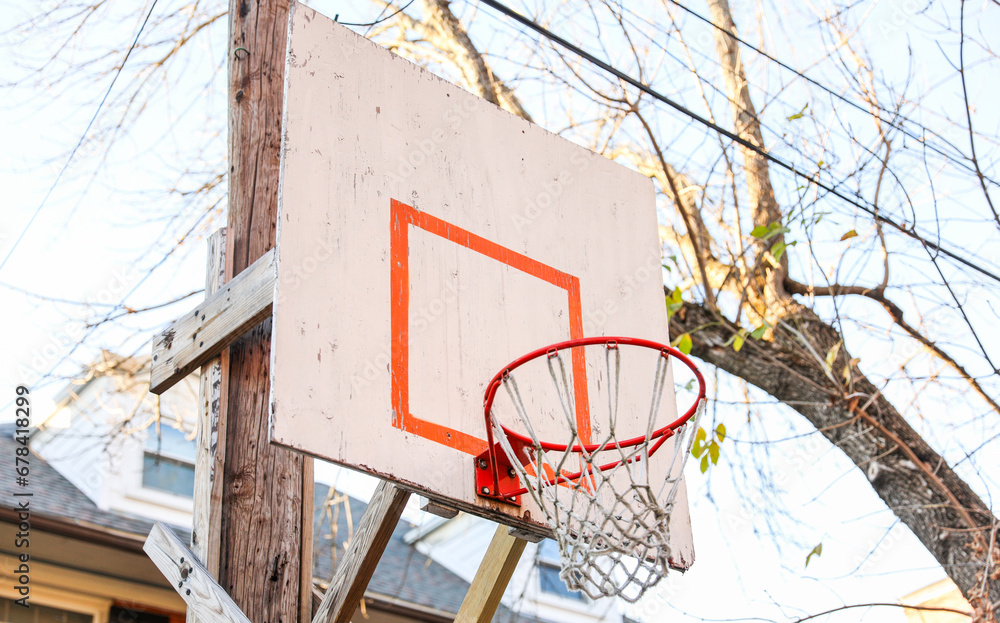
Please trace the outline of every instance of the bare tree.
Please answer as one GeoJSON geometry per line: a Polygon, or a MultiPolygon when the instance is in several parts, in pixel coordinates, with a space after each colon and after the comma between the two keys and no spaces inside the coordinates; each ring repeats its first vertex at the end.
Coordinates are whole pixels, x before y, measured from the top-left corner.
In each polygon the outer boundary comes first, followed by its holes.
{"type": "MultiPolygon", "coordinates": [[[[996,324],[995,300],[1000,287],[995,163],[1000,139],[982,129],[997,123],[978,109],[976,83],[996,69],[997,55],[980,24],[997,17],[994,6],[893,7],[876,16],[861,6],[758,6],[735,16],[727,0],[709,0],[706,11],[672,0],[635,5],[611,0],[539,3],[523,22],[479,5],[460,6],[443,0],[424,0],[404,6],[375,0],[381,16],[360,30],[389,48],[443,73],[485,99],[637,169],[656,181],[668,250],[667,301],[674,341],[735,380],[754,386],[798,413],[863,472],[874,491],[936,558],[984,620],[994,620],[1000,593],[1000,554],[995,513],[981,497],[992,489],[973,480],[1000,435],[999,372],[990,331],[996,324]],[[880,66],[866,46],[890,35],[905,43],[905,28],[916,21],[941,41],[936,50],[912,50],[880,66]],[[978,433],[946,447],[940,438],[949,432],[949,415],[978,433]],[[738,32],[737,20],[759,29],[752,38],[738,32]],[[932,55],[945,71],[925,68],[932,55]],[[798,35],[809,27],[811,48],[798,35]]],[[[157,41],[171,53],[141,66],[155,73],[217,18],[218,11],[196,2],[197,19],[164,22],[157,41]]],[[[54,24],[73,24],[70,41],[84,31],[90,14],[66,3],[54,24]]],[[[193,171],[192,196],[209,198],[222,169],[193,171]]],[[[200,198],[192,213],[219,205],[200,198]]],[[[48,76],[52,60],[37,66],[36,76],[48,76]]],[[[144,93],[138,74],[131,93],[144,93]]]]}

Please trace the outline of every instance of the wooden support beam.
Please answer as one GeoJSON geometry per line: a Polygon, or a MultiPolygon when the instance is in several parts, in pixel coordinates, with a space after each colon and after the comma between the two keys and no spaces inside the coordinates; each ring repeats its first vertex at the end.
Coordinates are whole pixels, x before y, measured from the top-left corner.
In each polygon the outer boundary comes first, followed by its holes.
{"type": "Polygon", "coordinates": [[[382,480],[376,490],[351,540],[347,550],[311,623],[349,623],[360,603],[369,582],[404,509],[410,493],[382,480]]]}
{"type": "Polygon", "coordinates": [[[250,623],[250,621],[224,590],[218,585],[205,568],[170,529],[157,522],[151,530],[143,548],[152,561],[174,587],[187,605],[189,611],[200,623],[250,623]]]}
{"type": "Polygon", "coordinates": [[[314,515],[315,483],[314,460],[310,457],[304,457],[302,465],[302,487],[303,513],[301,527],[301,551],[303,559],[300,570],[300,605],[299,622],[304,623],[310,622],[314,616],[313,607],[313,574],[314,534],[313,527],[314,515]]]}
{"type": "MultiPolygon", "coordinates": [[[[312,507],[310,458],[270,444],[269,407],[271,322],[266,319],[232,344],[222,373],[228,384],[225,461],[223,470],[219,565],[219,582],[253,622],[294,623],[309,609],[302,604],[303,578],[312,578],[312,507]]],[[[276,232],[289,0],[228,0],[229,35],[225,46],[229,67],[228,111],[229,115],[227,253],[227,279],[237,275],[274,248],[276,232]]]]}
{"type": "MultiPolygon", "coordinates": [[[[222,374],[222,359],[228,356],[228,350],[223,350],[221,355],[213,358],[203,364],[201,369],[193,510],[192,551],[202,562],[214,579],[218,577],[219,537],[222,489],[221,473],[225,454],[225,402],[226,394],[222,374]]],[[[206,282],[206,299],[210,299],[221,287],[225,279],[225,241],[226,231],[223,227],[209,237],[206,282]]],[[[195,623],[189,610],[188,623],[195,623]]]]}
{"type": "Polygon", "coordinates": [[[452,507],[444,505],[435,500],[420,496],[419,499],[419,508],[423,511],[437,516],[446,519],[454,518],[458,514],[458,510],[452,507]]]}
{"type": "Polygon", "coordinates": [[[191,312],[183,316],[153,338],[150,391],[156,394],[161,394],[193,371],[221,353],[227,347],[271,314],[276,276],[274,249],[265,254],[191,312]]]}
{"type": "Polygon", "coordinates": [[[526,545],[526,541],[510,535],[507,526],[499,525],[480,566],[455,619],[455,623],[487,623],[491,621],[499,605],[500,601],[526,545]]]}

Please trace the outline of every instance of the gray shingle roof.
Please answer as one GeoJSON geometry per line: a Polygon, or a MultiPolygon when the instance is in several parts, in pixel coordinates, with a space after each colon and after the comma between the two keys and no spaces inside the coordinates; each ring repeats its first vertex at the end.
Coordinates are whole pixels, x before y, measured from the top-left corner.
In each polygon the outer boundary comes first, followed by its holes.
{"type": "MultiPolygon", "coordinates": [[[[30,455],[29,485],[22,491],[35,493],[31,499],[32,514],[79,526],[103,528],[143,536],[148,534],[153,524],[150,520],[124,512],[101,510],[84,494],[38,455],[30,455]]],[[[14,438],[16,428],[12,423],[0,424],[0,456],[13,457],[15,448],[20,445],[14,438]]],[[[0,501],[0,507],[16,509],[17,503],[15,497],[2,497],[0,501]]],[[[189,529],[171,526],[182,540],[188,541],[190,537],[189,529]]]]}
{"type": "MultiPolygon", "coordinates": [[[[414,546],[406,544],[402,537],[414,526],[402,519],[397,526],[381,558],[368,588],[371,592],[456,614],[470,586],[467,582],[443,566],[420,553],[414,546]]],[[[317,548],[315,559],[314,576],[326,580],[332,576],[332,554],[329,537],[331,533],[329,519],[322,510],[328,493],[328,487],[317,483],[315,496],[316,520],[314,524],[314,537],[317,548]]],[[[545,623],[541,619],[516,613],[501,604],[493,620],[505,623],[545,623]]],[[[342,509],[337,516],[338,524],[336,534],[338,561],[343,561],[344,542],[349,534],[346,512],[342,509]]],[[[355,529],[367,506],[364,502],[351,498],[349,504],[355,529]]]]}

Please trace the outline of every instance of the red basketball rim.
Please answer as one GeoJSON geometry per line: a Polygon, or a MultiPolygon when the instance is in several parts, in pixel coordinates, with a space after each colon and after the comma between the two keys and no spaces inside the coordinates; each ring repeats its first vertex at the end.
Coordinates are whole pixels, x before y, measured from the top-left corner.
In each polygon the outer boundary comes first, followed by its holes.
{"type": "MultiPolygon", "coordinates": [[[[658,351],[665,357],[673,357],[681,362],[693,372],[699,384],[698,395],[692,406],[679,418],[647,435],[643,435],[615,443],[579,445],[570,448],[568,444],[558,444],[546,442],[539,442],[540,447],[547,451],[563,452],[568,451],[578,453],[631,447],[666,435],[670,436],[693,417],[706,394],[706,384],[703,376],[691,360],[685,354],[670,346],[646,339],[626,337],[603,337],[596,337],[572,339],[536,349],[512,361],[495,375],[490,382],[484,395],[484,409],[489,447],[493,447],[494,442],[490,416],[493,402],[497,391],[507,376],[514,370],[532,360],[570,348],[602,344],[609,348],[621,345],[635,346],[658,351]]],[[[535,441],[500,424],[508,439],[516,440],[529,447],[535,447],[535,441]]]]}

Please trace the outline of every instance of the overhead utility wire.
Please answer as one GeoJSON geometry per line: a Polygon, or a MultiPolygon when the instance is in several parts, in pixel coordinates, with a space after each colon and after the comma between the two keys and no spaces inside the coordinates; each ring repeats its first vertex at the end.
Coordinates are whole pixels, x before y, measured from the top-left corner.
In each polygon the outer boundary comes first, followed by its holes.
{"type": "Polygon", "coordinates": [[[414,0],[410,0],[407,4],[389,15],[384,17],[383,16],[385,12],[391,5],[387,4],[374,22],[361,23],[339,22],[339,14],[335,14],[334,21],[344,26],[357,27],[371,27],[389,20],[405,10],[411,5],[413,4],[414,0]]]}
{"type": "MultiPolygon", "coordinates": [[[[953,155],[949,154],[930,143],[920,136],[909,131],[904,127],[886,119],[876,113],[869,111],[859,104],[790,66],[732,33],[703,16],[675,0],[668,0],[673,4],[698,19],[733,38],[734,40],[819,88],[852,107],[866,114],[874,117],[880,121],[924,145],[941,156],[952,160],[968,171],[977,173],[976,168],[962,160],[956,160],[953,155]]],[[[1000,186],[999,182],[986,175],[982,176],[994,185],[1000,186]]],[[[929,129],[904,117],[900,117],[915,124],[922,129],[929,131],[929,129]]],[[[889,112],[879,106],[878,109],[889,112]]],[[[964,154],[958,153],[964,158],[964,154]]]]}
{"type": "Polygon", "coordinates": [[[0,270],[2,270],[21,242],[30,227],[46,204],[81,146],[87,137],[92,126],[108,98],[128,59],[135,47],[156,5],[158,0],[153,1],[133,41],[116,72],[103,97],[81,136],[41,202],[0,264],[0,270]]]}
{"type": "Polygon", "coordinates": [[[927,239],[889,218],[881,215],[878,211],[844,194],[813,176],[797,169],[794,165],[790,164],[728,130],[688,109],[655,90],[651,87],[604,62],[523,15],[494,0],[478,0],[482,3],[502,13],[600,68],[687,116],[807,181],[863,211],[876,220],[888,225],[928,247],[1000,283],[1000,276],[982,267],[927,239]]]}

